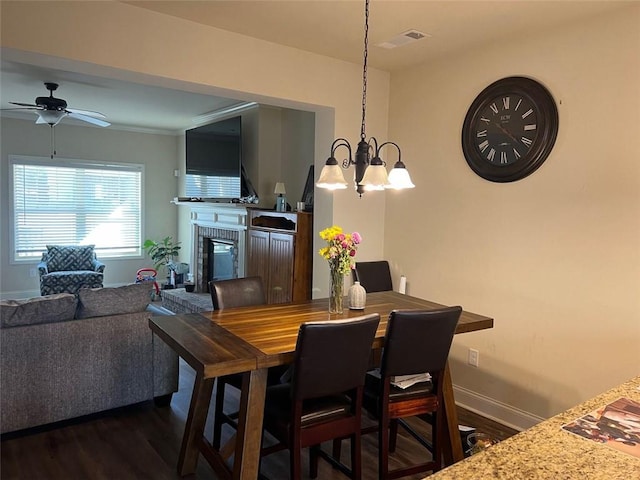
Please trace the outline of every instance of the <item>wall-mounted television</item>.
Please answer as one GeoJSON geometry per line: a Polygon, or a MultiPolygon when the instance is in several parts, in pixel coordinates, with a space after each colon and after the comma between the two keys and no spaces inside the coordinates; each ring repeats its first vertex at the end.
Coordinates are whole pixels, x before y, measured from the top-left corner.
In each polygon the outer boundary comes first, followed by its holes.
{"type": "Polygon", "coordinates": [[[239,198],[241,194],[242,156],[242,122],[241,115],[210,124],[186,130],[186,196],[204,199],[230,200],[239,198]]]}

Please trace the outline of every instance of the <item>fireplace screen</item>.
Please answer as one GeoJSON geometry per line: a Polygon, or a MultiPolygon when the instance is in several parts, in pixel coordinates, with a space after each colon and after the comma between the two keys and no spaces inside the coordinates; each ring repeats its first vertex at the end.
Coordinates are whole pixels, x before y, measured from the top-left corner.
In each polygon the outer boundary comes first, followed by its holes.
{"type": "Polygon", "coordinates": [[[218,239],[209,239],[208,252],[208,270],[207,281],[216,281],[237,278],[237,248],[234,241],[225,241],[218,239]]]}

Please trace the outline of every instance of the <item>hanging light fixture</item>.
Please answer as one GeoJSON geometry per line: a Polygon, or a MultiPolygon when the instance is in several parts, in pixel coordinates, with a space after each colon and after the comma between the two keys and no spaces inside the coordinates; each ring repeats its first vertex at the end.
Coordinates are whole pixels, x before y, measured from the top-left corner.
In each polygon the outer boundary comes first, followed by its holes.
{"type": "Polygon", "coordinates": [[[365,23],[364,38],[362,108],[362,117],[360,139],[355,154],[355,161],[352,155],[352,148],[347,139],[338,138],[333,141],[331,148],[331,153],[322,170],[316,186],[331,190],[348,188],[342,172],[342,168],[346,169],[353,164],[355,168],[355,184],[356,190],[360,196],[366,191],[375,190],[412,188],[416,186],[412,182],[406,167],[402,161],[400,147],[394,142],[389,141],[379,144],[375,137],[366,140],[365,126],[366,106],[367,72],[368,39],[369,0],[365,0],[365,23]],[[387,176],[386,164],[380,157],[381,149],[387,145],[395,147],[398,152],[398,159],[390,173],[387,176]],[[341,147],[345,147],[348,152],[348,158],[344,160],[341,167],[335,157],[335,151],[341,147]]]}

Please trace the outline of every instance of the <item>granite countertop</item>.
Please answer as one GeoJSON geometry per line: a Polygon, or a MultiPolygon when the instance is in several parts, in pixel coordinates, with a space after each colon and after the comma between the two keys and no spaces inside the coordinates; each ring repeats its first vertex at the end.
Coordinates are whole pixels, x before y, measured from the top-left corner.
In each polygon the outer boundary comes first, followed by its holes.
{"type": "Polygon", "coordinates": [[[561,426],[610,403],[619,398],[624,397],[640,402],[640,375],[621,385],[593,398],[464,460],[428,477],[427,480],[487,480],[491,479],[520,480],[618,480],[640,479],[640,458],[593,441],[562,430],[561,426]]]}

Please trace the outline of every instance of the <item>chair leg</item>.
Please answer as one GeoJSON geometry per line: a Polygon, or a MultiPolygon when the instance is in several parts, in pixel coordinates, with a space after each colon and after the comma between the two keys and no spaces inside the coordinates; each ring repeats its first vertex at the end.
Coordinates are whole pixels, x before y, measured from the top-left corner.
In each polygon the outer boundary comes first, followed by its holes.
{"type": "Polygon", "coordinates": [[[389,425],[390,425],[389,434],[389,453],[395,452],[396,448],[397,439],[398,425],[398,419],[391,419],[389,425]]]}
{"type": "Polygon", "coordinates": [[[317,478],[318,472],[318,462],[320,445],[314,445],[310,447],[309,454],[309,476],[313,479],[317,478]]]}
{"type": "Polygon", "coordinates": [[[351,460],[352,478],[355,480],[361,480],[362,475],[361,458],[361,436],[360,432],[356,432],[355,434],[351,436],[351,460]]]}
{"type": "Polygon", "coordinates": [[[224,401],[225,383],[217,379],[214,415],[214,421],[212,445],[215,449],[219,449],[221,444],[222,424],[224,423],[223,416],[224,401]]]}
{"type": "Polygon", "coordinates": [[[334,459],[335,459],[339,462],[340,461],[341,451],[341,439],[334,439],[333,442],[332,451],[332,455],[334,459]]]}
{"type": "Polygon", "coordinates": [[[387,476],[388,468],[389,442],[389,421],[387,412],[383,412],[379,421],[380,422],[378,432],[378,445],[379,450],[378,454],[379,458],[379,468],[378,466],[380,480],[386,480],[387,476]]]}

